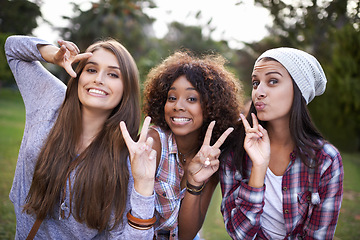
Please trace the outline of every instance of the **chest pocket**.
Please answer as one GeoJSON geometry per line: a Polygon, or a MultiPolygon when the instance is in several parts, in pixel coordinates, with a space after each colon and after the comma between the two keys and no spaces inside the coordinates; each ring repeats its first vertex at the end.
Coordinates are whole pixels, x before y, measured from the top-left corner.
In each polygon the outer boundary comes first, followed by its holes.
{"type": "Polygon", "coordinates": [[[298,193],[298,213],[301,217],[301,219],[306,219],[306,215],[307,215],[309,210],[309,206],[311,203],[311,192],[309,191],[306,191],[298,193]]]}
{"type": "Polygon", "coordinates": [[[177,187],[167,182],[161,181],[156,181],[155,185],[156,199],[156,207],[159,213],[163,213],[165,216],[172,213],[177,207],[178,204],[180,204],[180,189],[177,187]]]}

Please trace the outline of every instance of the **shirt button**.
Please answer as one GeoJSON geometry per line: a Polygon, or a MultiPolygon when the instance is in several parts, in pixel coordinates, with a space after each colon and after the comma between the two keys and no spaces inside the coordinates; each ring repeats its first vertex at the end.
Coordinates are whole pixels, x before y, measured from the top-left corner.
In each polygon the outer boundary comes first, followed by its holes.
{"type": "Polygon", "coordinates": [[[283,187],[283,191],[287,191],[287,187],[283,187]]]}
{"type": "Polygon", "coordinates": [[[288,214],[286,213],[289,213],[289,211],[290,210],[286,209],[285,208],[284,213],[288,214]]]}
{"type": "Polygon", "coordinates": [[[163,193],[162,196],[165,197],[166,197],[166,193],[163,193]]]}
{"type": "Polygon", "coordinates": [[[172,237],[175,237],[177,235],[174,233],[173,232],[172,237]]]}
{"type": "Polygon", "coordinates": [[[306,197],[309,202],[311,200],[311,196],[309,195],[306,197]]]}

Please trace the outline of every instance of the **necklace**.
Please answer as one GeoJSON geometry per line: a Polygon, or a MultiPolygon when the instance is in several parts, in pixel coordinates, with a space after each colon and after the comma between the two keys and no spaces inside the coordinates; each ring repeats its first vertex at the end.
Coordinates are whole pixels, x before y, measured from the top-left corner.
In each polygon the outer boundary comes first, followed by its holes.
{"type": "Polygon", "coordinates": [[[180,158],[181,161],[186,162],[186,157],[190,156],[188,155],[194,152],[198,147],[196,147],[194,148],[188,152],[184,154],[182,153],[178,150],[178,154],[180,158]]]}

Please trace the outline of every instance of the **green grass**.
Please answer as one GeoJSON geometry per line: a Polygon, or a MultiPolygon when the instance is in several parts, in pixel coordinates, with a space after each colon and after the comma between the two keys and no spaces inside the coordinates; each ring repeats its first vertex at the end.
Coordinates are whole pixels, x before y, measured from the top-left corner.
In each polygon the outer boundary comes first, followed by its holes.
{"type": "Polygon", "coordinates": [[[1,89],[0,92],[0,167],[1,165],[0,172],[0,239],[14,239],[15,233],[16,221],[13,206],[8,196],[10,191],[14,174],[17,157],[22,137],[24,127],[25,115],[25,109],[22,100],[18,91],[6,89],[1,89]]]}
{"type": "MultiPolygon", "coordinates": [[[[8,196],[12,183],[18,153],[22,137],[25,118],[25,112],[22,100],[20,95],[17,91],[6,89],[0,89],[0,186],[0,240],[5,239],[14,239],[16,222],[12,203],[10,201],[8,196]]],[[[335,235],[337,240],[345,240],[360,239],[360,179],[360,154],[352,154],[342,153],[345,174],[344,181],[344,196],[340,215],[335,235]]],[[[207,240],[226,240],[231,239],[226,232],[220,211],[221,196],[219,186],[218,186],[212,199],[201,233],[201,237],[207,240]]]]}

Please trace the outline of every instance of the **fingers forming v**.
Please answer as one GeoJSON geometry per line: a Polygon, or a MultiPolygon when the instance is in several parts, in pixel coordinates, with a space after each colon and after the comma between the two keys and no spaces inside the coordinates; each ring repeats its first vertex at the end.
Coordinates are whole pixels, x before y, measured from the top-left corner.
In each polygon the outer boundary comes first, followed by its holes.
{"type": "Polygon", "coordinates": [[[212,121],[209,125],[206,132],[204,140],[203,145],[205,145],[209,146],[210,144],[212,133],[213,129],[215,125],[215,121],[212,121]]]}
{"type": "Polygon", "coordinates": [[[220,148],[223,143],[224,143],[226,139],[234,129],[235,128],[229,127],[219,138],[213,146],[215,148],[220,148]]]}
{"type": "Polygon", "coordinates": [[[120,123],[120,127],[122,135],[124,139],[125,143],[127,146],[130,152],[130,150],[131,146],[134,142],[131,137],[127,129],[126,125],[124,121],[121,121],[120,123]]]}
{"type": "Polygon", "coordinates": [[[145,142],[145,141],[147,137],[148,129],[151,121],[151,117],[147,116],[144,121],[143,124],[142,129],[140,135],[139,142],[145,142]]]}

